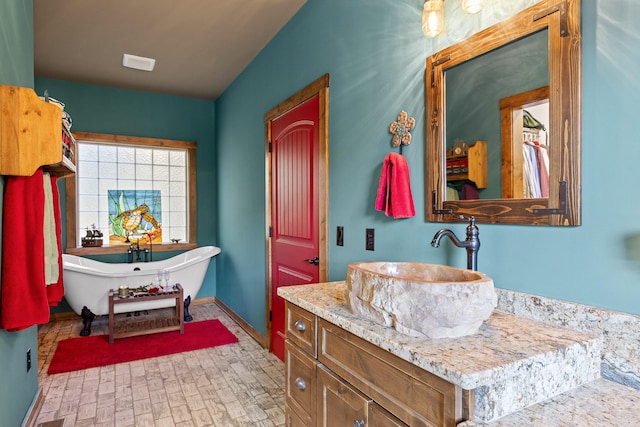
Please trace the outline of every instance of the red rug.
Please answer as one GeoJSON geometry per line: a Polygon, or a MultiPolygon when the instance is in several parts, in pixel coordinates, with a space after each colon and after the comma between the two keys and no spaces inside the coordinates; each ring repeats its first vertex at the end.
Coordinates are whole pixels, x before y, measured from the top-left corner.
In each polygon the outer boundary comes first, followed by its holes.
{"type": "Polygon", "coordinates": [[[110,345],[108,341],[108,335],[102,335],[72,338],[64,340],[59,342],[48,370],[49,375],[103,366],[189,351],[213,347],[238,342],[237,337],[226,328],[218,319],[189,323],[185,323],[185,329],[184,334],[174,331],[127,338],[117,339],[110,345]]]}

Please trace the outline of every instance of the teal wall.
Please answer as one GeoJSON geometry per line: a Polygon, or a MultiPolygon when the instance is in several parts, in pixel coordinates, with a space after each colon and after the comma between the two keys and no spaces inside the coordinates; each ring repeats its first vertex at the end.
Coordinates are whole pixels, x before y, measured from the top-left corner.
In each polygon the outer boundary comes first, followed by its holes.
{"type": "MultiPolygon", "coordinates": [[[[37,327],[34,326],[23,331],[11,333],[0,329],[0,425],[19,426],[25,417],[37,393],[38,386],[37,327]],[[32,349],[32,369],[27,373],[26,366],[26,351],[32,349]]],[[[17,0],[2,0],[0,6],[0,84],[33,87],[33,7],[31,1],[17,0]]],[[[4,183],[4,177],[0,176],[0,250],[2,246],[2,226],[4,183]]]]}
{"type": "MultiPolygon", "coordinates": [[[[218,151],[219,244],[224,250],[218,261],[217,296],[260,331],[265,332],[265,210],[264,113],[326,72],[331,74],[329,117],[329,280],[344,280],[348,262],[376,260],[401,260],[465,266],[465,252],[447,243],[436,250],[428,244],[442,224],[426,223],[424,213],[424,138],[424,79],[425,57],[478,29],[510,15],[535,2],[504,0],[489,2],[483,14],[471,16],[452,10],[458,2],[447,2],[447,33],[435,40],[422,37],[420,27],[422,0],[310,0],[244,71],[216,102],[216,143],[218,151]],[[404,150],[411,172],[413,195],[418,214],[412,219],[394,220],[373,209],[382,160],[391,149],[388,127],[402,109],[418,120],[411,145],[404,150]],[[365,228],[376,228],[376,252],[365,251],[365,228]],[[336,227],[340,225],[346,229],[344,247],[335,246],[336,227]]],[[[637,133],[635,104],[640,97],[640,51],[635,47],[640,39],[640,4],[635,0],[583,1],[583,135],[582,226],[570,228],[497,225],[480,225],[479,269],[493,278],[496,286],[640,315],[640,225],[636,216],[640,205],[630,184],[638,177],[640,152],[637,133]]],[[[465,224],[450,226],[463,236],[465,224]]]]}
{"type": "MultiPolygon", "coordinates": [[[[47,90],[49,95],[65,103],[65,111],[69,112],[73,120],[72,131],[78,131],[170,139],[195,141],[197,145],[196,176],[197,208],[197,240],[199,245],[216,245],[215,218],[217,203],[214,190],[216,181],[215,168],[216,151],[213,139],[214,133],[214,102],[198,99],[179,97],[43,78],[35,78],[35,88],[39,95],[47,90]]],[[[214,296],[216,292],[215,273],[216,258],[213,259],[198,297],[214,296]]],[[[126,262],[126,254],[123,248],[123,255],[95,256],[91,258],[107,262],[126,262]]],[[[160,260],[176,254],[176,252],[153,252],[154,260],[160,260]]],[[[59,185],[62,201],[66,197],[64,185],[59,185]]],[[[60,308],[52,311],[69,311],[65,302],[60,308]]],[[[61,216],[65,217],[66,211],[63,203],[61,216]]]]}

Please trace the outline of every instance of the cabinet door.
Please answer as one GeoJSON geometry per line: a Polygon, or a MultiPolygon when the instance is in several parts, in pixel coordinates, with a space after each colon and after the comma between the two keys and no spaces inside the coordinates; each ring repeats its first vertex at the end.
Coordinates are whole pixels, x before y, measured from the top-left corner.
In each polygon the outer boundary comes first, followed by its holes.
{"type": "Polygon", "coordinates": [[[371,401],[366,397],[326,369],[323,365],[317,364],[317,390],[318,394],[317,409],[317,416],[318,426],[326,427],[347,426],[363,427],[368,426],[368,406],[371,401]]]}
{"type": "Polygon", "coordinates": [[[368,420],[367,427],[408,427],[408,425],[398,419],[379,405],[373,402],[369,405],[368,420]]]}
{"type": "MultiPolygon", "coordinates": [[[[291,343],[287,340],[285,346],[286,377],[285,390],[287,412],[294,411],[303,422],[303,426],[311,426],[315,425],[316,399],[316,361],[303,352],[295,345],[291,343]]],[[[294,421],[291,425],[297,425],[294,421]]]]}

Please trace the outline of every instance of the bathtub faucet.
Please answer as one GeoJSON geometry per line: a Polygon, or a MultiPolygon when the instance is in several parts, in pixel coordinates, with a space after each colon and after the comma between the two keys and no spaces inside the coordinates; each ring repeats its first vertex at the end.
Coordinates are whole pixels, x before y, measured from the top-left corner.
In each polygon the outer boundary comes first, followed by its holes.
{"type": "Polygon", "coordinates": [[[460,241],[456,236],[452,230],[444,228],[438,231],[435,235],[431,243],[434,248],[438,247],[441,239],[445,236],[449,237],[455,246],[466,249],[467,255],[467,269],[477,271],[477,253],[480,247],[479,232],[477,227],[475,224],[475,217],[466,218],[460,215],[460,220],[468,220],[469,224],[466,229],[466,241],[460,241]]]}
{"type": "Polygon", "coordinates": [[[133,255],[135,252],[136,256],[135,261],[138,262],[142,261],[140,254],[143,253],[144,255],[144,262],[149,262],[149,249],[141,249],[139,243],[139,239],[135,245],[131,243],[127,253],[127,263],[133,263],[134,259],[133,255]]]}

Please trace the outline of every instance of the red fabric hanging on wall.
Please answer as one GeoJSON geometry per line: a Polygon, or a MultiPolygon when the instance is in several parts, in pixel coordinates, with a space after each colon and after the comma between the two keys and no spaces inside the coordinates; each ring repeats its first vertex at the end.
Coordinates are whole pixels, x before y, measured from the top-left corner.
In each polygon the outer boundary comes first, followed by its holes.
{"type": "Polygon", "coordinates": [[[44,262],[44,191],[42,170],[38,169],[35,174],[29,177],[9,176],[6,180],[3,209],[2,274],[0,293],[0,328],[12,331],[22,330],[34,325],[49,322],[49,305],[45,283],[44,262]]]}
{"type": "Polygon", "coordinates": [[[410,177],[408,165],[406,159],[398,153],[392,152],[387,155],[383,162],[375,204],[375,210],[384,211],[387,216],[392,216],[395,218],[407,218],[415,216],[415,211],[410,184],[410,177]]]}

